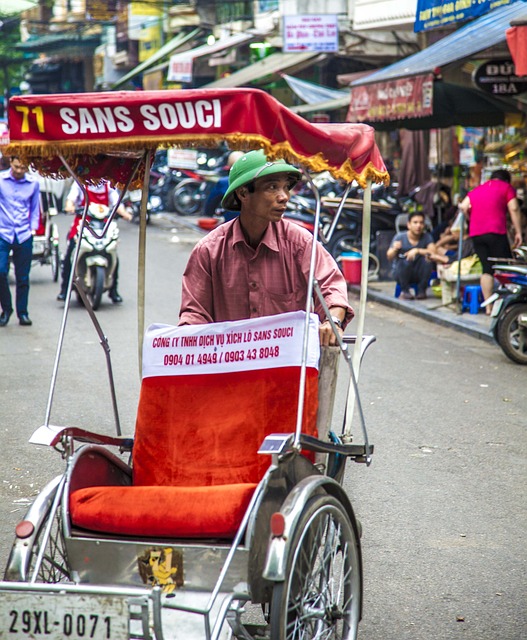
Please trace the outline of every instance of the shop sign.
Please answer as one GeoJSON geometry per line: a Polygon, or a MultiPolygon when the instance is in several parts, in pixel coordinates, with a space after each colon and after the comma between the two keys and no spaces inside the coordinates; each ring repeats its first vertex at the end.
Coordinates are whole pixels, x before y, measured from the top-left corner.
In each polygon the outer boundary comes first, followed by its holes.
{"type": "Polygon", "coordinates": [[[516,75],[514,62],[510,59],[506,60],[491,60],[484,63],[477,68],[473,74],[473,80],[475,84],[479,89],[497,96],[515,96],[527,91],[527,78],[516,75]]]}
{"type": "Polygon", "coordinates": [[[476,18],[485,14],[494,9],[514,3],[519,0],[453,0],[449,1],[439,0],[418,0],[417,4],[416,17],[414,25],[414,32],[419,32],[444,27],[454,23],[476,18]]]}
{"type": "Polygon", "coordinates": [[[366,121],[370,122],[409,118],[425,117],[433,114],[433,74],[402,78],[395,80],[359,86],[351,88],[351,101],[347,121],[366,121]]]}
{"type": "Polygon", "coordinates": [[[192,78],[193,58],[189,56],[188,58],[182,58],[180,53],[170,57],[167,79],[170,82],[183,82],[188,83],[192,82],[192,78]]]}
{"type": "Polygon", "coordinates": [[[338,52],[338,21],[336,15],[317,14],[309,15],[287,15],[283,17],[283,27],[284,41],[283,52],[338,52]]]}

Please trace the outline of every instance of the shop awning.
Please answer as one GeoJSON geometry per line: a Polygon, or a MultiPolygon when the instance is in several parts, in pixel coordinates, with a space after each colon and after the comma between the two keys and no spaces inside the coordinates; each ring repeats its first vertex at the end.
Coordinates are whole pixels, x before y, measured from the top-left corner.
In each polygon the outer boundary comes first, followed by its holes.
{"type": "Polygon", "coordinates": [[[300,99],[309,104],[314,104],[330,100],[340,99],[346,97],[349,101],[349,90],[344,90],[336,89],[299,79],[286,74],[281,74],[283,78],[287,83],[291,89],[300,99]]]}
{"type": "Polygon", "coordinates": [[[364,78],[359,79],[351,83],[351,88],[368,84],[385,82],[405,77],[433,72],[436,69],[466,58],[499,44],[505,42],[505,32],[509,27],[511,21],[527,14],[527,5],[522,1],[496,9],[470,23],[419,52],[407,57],[364,78]]]}
{"type": "Polygon", "coordinates": [[[150,68],[171,53],[196,37],[200,33],[201,29],[195,29],[189,33],[180,33],[164,45],[156,52],[146,60],[142,62],[118,80],[112,87],[112,89],[116,89],[130,80],[137,75],[150,68]]]}
{"type": "Polygon", "coordinates": [[[298,79],[286,74],[281,75],[294,93],[307,104],[291,107],[291,110],[296,113],[307,113],[315,111],[329,111],[341,108],[348,107],[350,102],[350,90],[341,90],[298,79]]]}
{"type": "Polygon", "coordinates": [[[346,91],[346,95],[340,98],[318,102],[318,103],[307,104],[290,107],[290,110],[295,113],[302,114],[316,112],[323,112],[332,111],[344,108],[348,108],[350,103],[350,98],[349,91],[346,91]]]}
{"type": "Polygon", "coordinates": [[[24,52],[35,54],[45,53],[50,54],[58,52],[64,55],[74,55],[86,51],[90,51],[96,48],[101,42],[101,36],[100,32],[92,33],[87,33],[72,31],[60,33],[44,35],[30,38],[24,42],[16,44],[15,48],[24,52]]]}
{"type": "MultiPolygon", "coordinates": [[[[433,128],[446,128],[452,126],[477,127],[503,125],[520,126],[523,122],[523,114],[510,104],[482,91],[433,79],[431,74],[427,76],[416,76],[424,79],[424,84],[428,84],[424,91],[415,89],[415,93],[397,96],[400,100],[383,99],[383,95],[365,96],[360,93],[370,91],[374,85],[369,85],[353,90],[347,120],[353,122],[359,121],[370,124],[378,131],[390,131],[401,128],[413,130],[425,130],[433,128]],[[415,98],[422,92],[422,102],[415,98]]],[[[395,80],[386,84],[395,84],[395,80]]]]}
{"type": "Polygon", "coordinates": [[[275,53],[253,64],[230,75],[205,85],[208,88],[228,88],[244,86],[270,75],[278,73],[285,70],[299,70],[314,62],[316,58],[322,59],[326,56],[317,52],[303,52],[301,53],[275,53]]]}
{"type": "Polygon", "coordinates": [[[262,35],[248,32],[243,32],[220,39],[213,44],[206,44],[187,51],[176,54],[170,57],[167,79],[169,81],[186,81],[181,79],[181,69],[185,68],[185,74],[191,73],[192,61],[196,58],[211,55],[230,48],[237,47],[254,39],[262,35]]]}

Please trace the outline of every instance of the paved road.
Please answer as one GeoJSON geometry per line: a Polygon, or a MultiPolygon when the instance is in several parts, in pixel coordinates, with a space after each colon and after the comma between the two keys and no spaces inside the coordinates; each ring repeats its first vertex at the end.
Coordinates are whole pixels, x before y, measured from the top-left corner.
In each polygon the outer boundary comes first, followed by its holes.
{"type": "Polygon", "coordinates": [[[495,346],[378,304],[371,304],[366,329],[379,337],[364,361],[361,384],[371,439],[377,447],[371,468],[351,468],[349,491],[364,525],[365,603],[361,640],[437,640],[441,639],[516,640],[527,637],[525,560],[525,539],[527,516],[525,505],[527,424],[525,392],[526,370],[507,361],[495,346]]]}
{"type": "MultiPolygon", "coordinates": [[[[371,439],[377,447],[371,467],[352,465],[345,483],[364,528],[365,601],[360,640],[468,640],[519,640],[527,636],[526,618],[525,537],[526,433],[525,369],[509,362],[495,346],[376,303],[369,303],[366,330],[379,338],[367,354],[361,374],[361,394],[371,439]]],[[[0,494],[0,565],[6,563],[13,527],[29,501],[52,475],[63,470],[58,454],[26,443],[31,432],[42,423],[62,308],[55,300],[58,286],[51,282],[49,266],[33,269],[29,310],[35,325],[27,329],[12,323],[0,332],[0,356],[4,370],[0,385],[0,427],[2,450],[0,494]]],[[[72,422],[112,434],[112,416],[105,384],[105,366],[101,348],[83,310],[74,305],[70,312],[69,345],[64,353],[51,423],[72,422]]],[[[98,314],[111,344],[123,431],[132,434],[139,386],[135,340],[135,277],[136,225],[122,224],[121,260],[123,307],[106,303],[98,314]]],[[[179,277],[196,235],[158,220],[149,229],[148,321],[175,322],[179,302],[179,277]]],[[[60,218],[61,227],[67,227],[67,218],[60,218]]]]}

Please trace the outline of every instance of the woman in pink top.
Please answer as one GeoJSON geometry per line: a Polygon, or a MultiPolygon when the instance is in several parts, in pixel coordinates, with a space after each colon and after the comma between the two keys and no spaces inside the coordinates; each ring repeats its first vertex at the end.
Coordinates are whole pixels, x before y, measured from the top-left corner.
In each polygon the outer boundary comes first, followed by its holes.
{"type": "MultiPolygon", "coordinates": [[[[484,299],[488,298],[492,294],[494,285],[493,273],[489,257],[504,258],[511,257],[510,245],[507,234],[507,212],[509,212],[515,233],[514,238],[514,246],[518,246],[522,243],[521,222],[521,213],[515,190],[511,185],[511,177],[508,171],[500,169],[495,171],[491,174],[490,180],[471,191],[460,204],[460,208],[469,220],[469,235],[472,239],[475,251],[481,260],[483,271],[480,282],[484,299]]],[[[486,309],[489,314],[492,308],[488,306],[486,309]]]]}

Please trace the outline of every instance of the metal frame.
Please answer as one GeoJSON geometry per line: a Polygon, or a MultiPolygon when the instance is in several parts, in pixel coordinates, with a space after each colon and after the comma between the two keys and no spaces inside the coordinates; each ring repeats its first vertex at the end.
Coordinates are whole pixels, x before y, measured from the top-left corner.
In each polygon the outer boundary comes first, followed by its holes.
{"type": "MultiPolygon", "coordinates": [[[[208,563],[217,576],[205,606],[194,606],[162,597],[159,587],[148,589],[72,584],[49,585],[36,583],[35,579],[43,552],[44,544],[29,583],[0,583],[0,591],[13,591],[41,593],[63,592],[90,596],[113,595],[128,599],[130,606],[139,604],[144,638],[150,638],[148,627],[148,609],[152,612],[155,637],[159,640],[163,638],[162,611],[175,610],[203,616],[205,640],[217,640],[226,621],[242,630],[241,616],[244,603],[252,601],[248,576],[243,590],[238,589],[225,596],[222,589],[228,582],[229,571],[240,561],[244,564],[254,544],[267,545],[267,556],[261,578],[275,582],[283,581],[289,550],[290,534],[298,522],[303,509],[311,497],[322,490],[338,499],[346,510],[358,541],[360,536],[360,528],[348,499],[338,480],[319,473],[316,467],[311,465],[303,480],[288,494],[280,508],[285,520],[287,534],[284,539],[258,540],[256,524],[258,510],[265,498],[269,478],[285,464],[295,464],[301,460],[300,449],[306,449],[370,464],[373,447],[369,442],[357,385],[360,362],[373,337],[362,335],[366,293],[362,293],[359,311],[359,331],[356,337],[341,337],[334,323],[330,321],[350,373],[348,404],[341,436],[334,442],[325,442],[303,436],[301,432],[305,391],[308,341],[307,330],[313,294],[317,295],[329,318],[328,310],[314,275],[317,240],[316,234],[312,243],[306,312],[306,329],[304,333],[297,418],[295,433],[286,435],[281,453],[273,454],[268,472],[257,487],[234,540],[228,545],[213,544],[219,552],[216,562],[208,563]],[[358,407],[364,445],[351,445],[351,413],[349,399],[358,407]],[[219,615],[215,622],[212,617],[213,608],[220,602],[219,615]],[[348,348],[353,345],[353,355],[348,348]]],[[[75,434],[66,432],[58,446],[67,462],[66,474],[49,485],[39,505],[33,508],[32,518],[42,518],[48,510],[51,517],[46,526],[45,536],[49,534],[56,509],[61,509],[64,536],[68,555],[75,559],[80,550],[90,549],[109,558],[120,548],[127,549],[127,545],[148,547],[174,544],[190,556],[204,546],[172,541],[149,540],[118,541],[114,536],[83,536],[69,528],[68,491],[78,461],[91,453],[99,453],[128,473],[126,464],[100,446],[88,445],[74,452],[75,434]]],[[[139,249],[139,295],[138,314],[141,352],[144,323],[144,272],[146,232],[146,202],[147,192],[145,188],[141,205],[139,249]]],[[[121,435],[110,357],[110,349],[96,316],[81,288],[77,287],[98,334],[106,357],[117,435],[121,435]]],[[[45,420],[48,427],[72,288],[76,284],[72,270],[57,348],[45,420]]],[[[12,567],[20,566],[30,553],[25,542],[17,540],[10,560],[12,567]]],[[[363,268],[361,285],[367,285],[367,269],[369,249],[369,226],[366,220],[363,226],[363,268]]],[[[307,176],[316,197],[315,230],[320,225],[320,195],[311,178],[307,176]]],[[[86,227],[87,205],[81,221],[81,230],[86,227]]],[[[149,153],[145,153],[146,171],[145,180],[149,172],[149,153]]],[[[365,208],[369,206],[370,189],[366,189],[365,208]]],[[[334,217],[336,226],[342,206],[334,217]]],[[[75,174],[62,158],[70,174],[75,174]]],[[[342,466],[338,474],[340,479],[343,472],[342,466]]],[[[115,214],[116,206],[107,224],[115,214]]],[[[78,246],[74,258],[76,264],[78,246]]]]}

